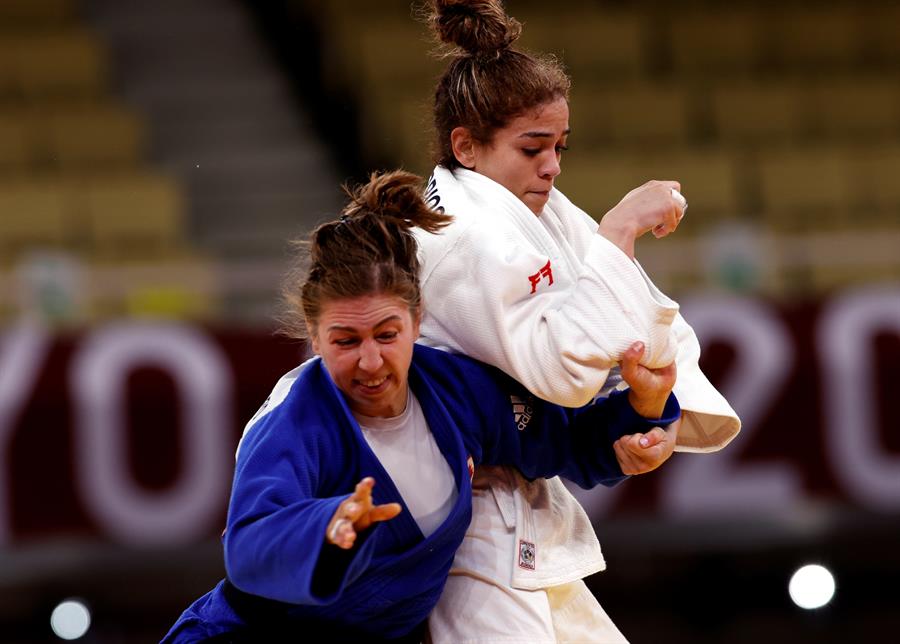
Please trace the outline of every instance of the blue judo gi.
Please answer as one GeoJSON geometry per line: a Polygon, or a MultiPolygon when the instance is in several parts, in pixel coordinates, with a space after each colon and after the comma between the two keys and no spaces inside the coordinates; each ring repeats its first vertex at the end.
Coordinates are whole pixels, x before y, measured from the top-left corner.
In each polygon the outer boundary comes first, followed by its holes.
{"type": "Polygon", "coordinates": [[[455,478],[459,498],[442,525],[425,539],[391,479],[369,447],[343,397],[320,360],[314,360],[303,370],[284,399],[260,416],[246,434],[238,455],[224,539],[226,580],[188,607],[162,642],[233,641],[271,641],[277,632],[286,641],[303,641],[318,631],[335,641],[393,639],[416,633],[437,601],[471,517],[471,463],[515,465],[527,478],[562,476],[587,489],[599,484],[610,486],[624,479],[611,444],[620,436],[670,424],[681,414],[676,398],[671,395],[662,418],[651,422],[637,415],[621,392],[575,411],[539,400],[505,373],[470,358],[416,345],[409,374],[409,386],[419,402],[432,433],[455,478]],[[405,510],[394,519],[375,524],[359,535],[353,548],[347,552],[325,542],[326,529],[338,506],[365,476],[374,477],[373,503],[399,502],[405,510]]]}

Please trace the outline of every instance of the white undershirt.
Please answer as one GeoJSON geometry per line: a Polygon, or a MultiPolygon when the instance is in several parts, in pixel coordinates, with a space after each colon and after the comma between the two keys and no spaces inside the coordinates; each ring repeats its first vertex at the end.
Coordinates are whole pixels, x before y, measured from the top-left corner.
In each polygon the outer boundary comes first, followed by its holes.
{"type": "Polygon", "coordinates": [[[406,410],[398,416],[391,418],[375,418],[353,413],[369,445],[393,481],[423,534],[428,537],[443,523],[456,501],[458,494],[453,473],[435,441],[416,397],[408,391],[406,410]]]}

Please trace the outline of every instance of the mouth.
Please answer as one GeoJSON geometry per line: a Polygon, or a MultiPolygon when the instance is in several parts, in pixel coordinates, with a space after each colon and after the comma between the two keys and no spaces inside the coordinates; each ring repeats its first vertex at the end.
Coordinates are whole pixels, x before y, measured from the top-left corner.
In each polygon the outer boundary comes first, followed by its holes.
{"type": "Polygon", "coordinates": [[[362,393],[370,395],[376,395],[384,391],[388,387],[391,378],[389,374],[378,378],[371,378],[363,380],[355,378],[354,383],[362,393]]]}

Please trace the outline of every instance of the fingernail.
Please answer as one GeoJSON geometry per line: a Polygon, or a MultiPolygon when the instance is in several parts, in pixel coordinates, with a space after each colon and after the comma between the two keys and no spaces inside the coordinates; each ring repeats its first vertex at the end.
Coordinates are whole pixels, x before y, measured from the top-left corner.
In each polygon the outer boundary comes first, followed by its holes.
{"type": "Polygon", "coordinates": [[[642,342],[638,341],[633,344],[631,348],[636,351],[640,351],[643,350],[644,346],[642,342]]]}
{"type": "Polygon", "coordinates": [[[646,437],[641,437],[639,440],[640,445],[643,447],[647,447],[649,444],[649,439],[646,437]]]}

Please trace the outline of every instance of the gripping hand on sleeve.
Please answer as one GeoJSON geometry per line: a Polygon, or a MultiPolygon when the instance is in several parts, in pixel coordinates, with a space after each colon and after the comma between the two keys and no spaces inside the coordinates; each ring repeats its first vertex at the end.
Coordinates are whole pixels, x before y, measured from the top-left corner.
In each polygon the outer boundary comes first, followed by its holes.
{"type": "MultiPolygon", "coordinates": [[[[638,342],[631,346],[622,357],[622,377],[630,388],[628,395],[632,406],[636,412],[649,419],[658,418],[662,412],[676,379],[676,368],[674,363],[658,369],[649,369],[639,364],[644,351],[644,345],[638,342]]],[[[670,457],[674,451],[680,419],[665,429],[657,427],[648,432],[623,436],[616,441],[613,446],[619,464],[624,474],[633,475],[645,473],[657,468],[670,457]]]]}
{"type": "Polygon", "coordinates": [[[356,486],[354,493],[339,505],[326,530],[325,541],[345,550],[353,547],[358,533],[368,528],[372,523],[390,520],[400,514],[402,508],[399,503],[391,503],[380,505],[373,505],[371,491],[375,483],[374,477],[365,477],[356,486]]]}

